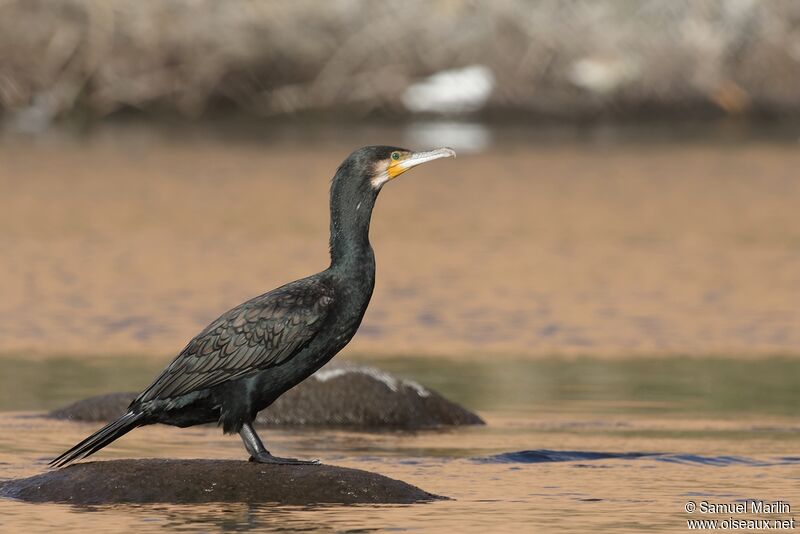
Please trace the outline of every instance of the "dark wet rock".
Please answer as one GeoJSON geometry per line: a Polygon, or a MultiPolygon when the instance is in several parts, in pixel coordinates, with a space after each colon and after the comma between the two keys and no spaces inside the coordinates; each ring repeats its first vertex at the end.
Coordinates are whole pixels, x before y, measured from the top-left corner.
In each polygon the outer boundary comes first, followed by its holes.
{"type": "Polygon", "coordinates": [[[412,503],[443,499],[407,483],[367,471],[324,465],[266,465],[243,461],[214,460],[142,459],[82,463],[26,478],[6,481],[0,484],[0,495],[31,502],[61,502],[77,504],[244,502],[253,503],[306,504],[323,503],[351,504],[360,503],[412,503]]]}
{"type": "Polygon", "coordinates": [[[267,409],[258,414],[257,423],[275,425],[341,426],[364,427],[388,427],[410,429],[428,428],[440,426],[484,424],[483,420],[475,414],[448,400],[439,394],[413,381],[401,379],[385,371],[370,367],[346,363],[338,363],[323,368],[307,380],[285,394],[267,409]]]}
{"type": "MultiPolygon", "coordinates": [[[[327,365],[311,377],[282,396],[270,407],[259,413],[255,423],[265,425],[304,426],[329,426],[363,428],[395,428],[411,430],[456,425],[474,425],[485,424],[477,415],[413,381],[401,379],[387,372],[367,366],[338,362],[327,365]]],[[[123,414],[137,393],[115,393],[88,398],[49,413],[49,417],[80,421],[109,421],[123,414]]]]}

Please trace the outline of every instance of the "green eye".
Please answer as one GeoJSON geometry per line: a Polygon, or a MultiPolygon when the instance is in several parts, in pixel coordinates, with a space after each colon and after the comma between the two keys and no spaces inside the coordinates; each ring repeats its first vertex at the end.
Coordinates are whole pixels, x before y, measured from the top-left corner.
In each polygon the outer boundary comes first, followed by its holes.
{"type": "Polygon", "coordinates": [[[391,157],[394,160],[398,160],[400,156],[400,153],[395,151],[396,152],[392,152],[391,157]]]}

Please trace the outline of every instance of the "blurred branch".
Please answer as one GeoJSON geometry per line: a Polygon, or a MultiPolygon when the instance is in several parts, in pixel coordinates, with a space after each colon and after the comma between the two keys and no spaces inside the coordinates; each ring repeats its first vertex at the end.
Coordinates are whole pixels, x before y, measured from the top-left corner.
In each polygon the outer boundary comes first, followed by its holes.
{"type": "Polygon", "coordinates": [[[100,117],[123,107],[171,109],[197,116],[209,106],[226,100],[249,112],[271,115],[305,110],[363,112],[374,110],[401,113],[406,88],[434,72],[469,65],[483,65],[492,70],[496,85],[486,108],[567,117],[631,111],[709,108],[735,114],[756,111],[795,113],[800,109],[800,4],[791,0],[761,2],[746,0],[543,1],[503,0],[492,2],[437,0],[409,0],[403,3],[362,0],[263,2],[247,0],[0,0],[0,111],[43,123],[76,110],[100,117]]]}

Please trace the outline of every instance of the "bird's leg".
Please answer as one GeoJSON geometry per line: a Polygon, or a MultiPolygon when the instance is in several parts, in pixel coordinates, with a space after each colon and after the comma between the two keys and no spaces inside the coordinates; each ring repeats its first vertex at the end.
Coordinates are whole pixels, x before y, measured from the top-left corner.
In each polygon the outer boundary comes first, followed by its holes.
{"type": "Polygon", "coordinates": [[[239,433],[250,456],[250,461],[268,464],[297,465],[315,465],[319,464],[319,460],[301,460],[289,458],[282,458],[274,456],[266,449],[251,423],[245,423],[239,433]]]}

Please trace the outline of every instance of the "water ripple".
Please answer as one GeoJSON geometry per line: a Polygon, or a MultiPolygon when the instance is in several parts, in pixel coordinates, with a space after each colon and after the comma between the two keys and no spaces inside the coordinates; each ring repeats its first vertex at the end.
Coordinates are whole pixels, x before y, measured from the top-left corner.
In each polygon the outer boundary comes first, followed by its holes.
{"type": "Polygon", "coordinates": [[[473,460],[480,463],[535,463],[568,462],[615,459],[627,460],[645,458],[660,462],[684,464],[688,465],[721,466],[737,465],[758,467],[784,465],[795,465],[800,464],[800,457],[783,457],[768,459],[756,459],[737,456],[705,456],[693,454],[673,454],[650,452],[611,452],[589,451],[560,451],[541,449],[539,450],[526,450],[503,453],[485,457],[474,458],[473,460]]]}

